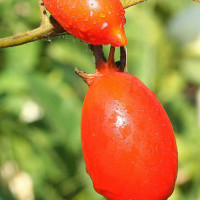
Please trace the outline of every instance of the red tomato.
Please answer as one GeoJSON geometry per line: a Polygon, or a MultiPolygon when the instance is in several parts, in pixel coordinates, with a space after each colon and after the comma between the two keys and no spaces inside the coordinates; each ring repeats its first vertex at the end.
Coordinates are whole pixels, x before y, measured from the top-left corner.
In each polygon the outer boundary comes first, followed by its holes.
{"type": "Polygon", "coordinates": [[[125,12],[121,3],[120,0],[43,0],[46,7],[55,19],[60,23],[63,28],[71,34],[83,41],[94,45],[99,44],[103,44],[105,45],[110,44],[114,46],[125,46],[127,42],[124,30],[125,19],[124,16],[125,12]]]}
{"type": "MultiPolygon", "coordinates": [[[[115,72],[113,66],[109,68],[109,63],[104,63],[100,62],[102,66],[97,66],[101,71],[94,76],[85,98],[82,111],[81,132],[82,144],[83,152],[87,170],[92,179],[95,190],[104,196],[109,200],[166,200],[171,194],[174,188],[177,172],[177,151],[173,128],[166,113],[154,94],[138,79],[130,74],[122,72],[115,72]],[[103,71],[102,69],[107,67],[107,70],[103,71]]],[[[115,71],[120,69],[115,67],[115,71]]]]}

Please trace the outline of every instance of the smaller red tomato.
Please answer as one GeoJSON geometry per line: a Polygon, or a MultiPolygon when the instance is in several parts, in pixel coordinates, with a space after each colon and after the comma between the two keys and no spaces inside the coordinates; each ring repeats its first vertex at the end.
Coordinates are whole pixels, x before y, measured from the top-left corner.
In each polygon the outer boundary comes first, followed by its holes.
{"type": "Polygon", "coordinates": [[[103,44],[105,45],[110,44],[114,46],[125,46],[127,42],[124,30],[125,18],[124,16],[125,12],[121,3],[120,0],[43,0],[46,7],[55,19],[60,23],[63,28],[71,34],[83,41],[94,45],[103,44]]]}

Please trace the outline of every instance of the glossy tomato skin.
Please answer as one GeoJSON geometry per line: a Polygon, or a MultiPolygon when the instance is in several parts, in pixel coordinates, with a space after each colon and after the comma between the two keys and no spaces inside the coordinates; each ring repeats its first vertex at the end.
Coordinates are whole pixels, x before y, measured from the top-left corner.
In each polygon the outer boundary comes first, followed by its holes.
{"type": "Polygon", "coordinates": [[[59,22],[61,26],[71,34],[85,42],[95,45],[105,44],[104,45],[110,44],[113,46],[125,46],[127,42],[124,30],[125,19],[124,16],[125,12],[121,3],[120,0],[111,0],[107,1],[103,0],[43,0],[46,7],[55,19],[59,22]]]}
{"type": "Polygon", "coordinates": [[[109,200],[166,200],[171,194],[174,188],[177,172],[177,149],[173,129],[166,113],[154,94],[137,78],[127,73],[119,72],[112,72],[97,78],[90,87],[86,95],[82,111],[81,132],[82,144],[83,152],[87,170],[92,179],[95,190],[99,193],[103,195],[109,200]]]}

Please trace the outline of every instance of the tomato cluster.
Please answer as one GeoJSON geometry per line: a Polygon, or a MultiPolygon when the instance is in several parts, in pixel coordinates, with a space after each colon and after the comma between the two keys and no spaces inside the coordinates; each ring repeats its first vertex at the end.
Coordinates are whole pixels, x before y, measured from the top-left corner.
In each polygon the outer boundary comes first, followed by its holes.
{"type": "Polygon", "coordinates": [[[124,10],[119,0],[44,0],[45,6],[59,23],[69,32],[83,41],[89,43],[96,60],[96,74],[87,74],[76,70],[77,74],[82,77],[89,87],[88,91],[85,98],[82,111],[81,130],[82,148],[87,170],[92,179],[95,190],[109,200],[166,200],[171,194],[174,188],[177,172],[177,151],[173,128],[166,113],[154,94],[138,79],[132,75],[124,72],[126,61],[126,53],[123,47],[127,42],[124,30],[125,19],[124,16],[124,10]],[[121,46],[120,50],[121,56],[119,62],[114,63],[114,54],[115,48],[111,46],[111,49],[108,61],[106,61],[101,44],[110,44],[116,47],[121,46]]]}

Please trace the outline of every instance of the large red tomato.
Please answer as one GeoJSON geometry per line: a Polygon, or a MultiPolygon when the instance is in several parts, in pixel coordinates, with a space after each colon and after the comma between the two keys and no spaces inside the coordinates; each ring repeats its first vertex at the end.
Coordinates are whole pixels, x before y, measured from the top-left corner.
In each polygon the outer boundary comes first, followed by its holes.
{"type": "MultiPolygon", "coordinates": [[[[177,151],[173,128],[166,113],[154,94],[138,79],[130,74],[122,72],[114,72],[114,66],[109,68],[110,62],[106,63],[100,62],[102,66],[97,68],[102,70],[95,76],[90,76],[94,80],[88,85],[90,86],[85,98],[82,111],[81,131],[82,145],[87,171],[91,177],[95,190],[110,200],[166,200],[171,194],[174,188],[177,172],[177,151]],[[108,68],[104,72],[102,68],[108,68]]],[[[115,71],[119,71],[119,68],[115,67],[115,71]]]]}
{"type": "Polygon", "coordinates": [[[106,44],[104,45],[110,44],[114,46],[122,46],[126,45],[127,41],[124,30],[125,19],[124,16],[125,12],[121,3],[120,0],[43,0],[46,7],[55,19],[60,23],[62,27],[70,33],[83,41],[94,45],[99,44],[106,44]]]}

